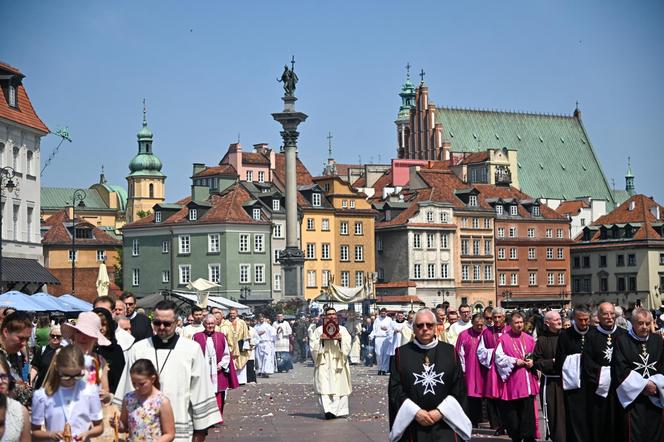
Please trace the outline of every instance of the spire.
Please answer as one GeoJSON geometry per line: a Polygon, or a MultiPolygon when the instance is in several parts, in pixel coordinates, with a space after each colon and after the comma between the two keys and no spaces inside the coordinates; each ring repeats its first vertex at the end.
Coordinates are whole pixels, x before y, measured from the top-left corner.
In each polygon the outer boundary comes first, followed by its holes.
{"type": "Polygon", "coordinates": [[[142,127],[138,133],[137,137],[139,141],[139,145],[144,144],[140,141],[147,141],[151,142],[153,137],[151,130],[147,127],[147,112],[146,101],[144,97],[143,102],[143,116],[142,127]]]}
{"type": "Polygon", "coordinates": [[[332,136],[331,132],[328,132],[328,136],[326,137],[328,141],[328,160],[324,167],[323,174],[325,176],[332,176],[336,175],[336,163],[332,155],[332,140],[333,136],[332,136]]]}
{"type": "Polygon", "coordinates": [[[130,175],[143,175],[164,176],[161,172],[162,164],[158,157],[154,155],[152,147],[153,139],[153,134],[147,125],[147,111],[146,100],[143,98],[143,117],[142,126],[137,134],[138,144],[138,153],[131,161],[129,165],[130,175]]]}
{"type": "Polygon", "coordinates": [[[328,140],[328,158],[330,159],[334,158],[332,156],[332,140],[333,136],[332,136],[331,132],[328,132],[328,136],[326,137],[328,140]]]}
{"type": "Polygon", "coordinates": [[[626,185],[625,189],[627,193],[631,196],[632,196],[636,193],[634,180],[635,178],[631,168],[631,157],[628,157],[628,166],[627,171],[625,177],[626,185]]]}
{"type": "Polygon", "coordinates": [[[143,98],[143,127],[147,127],[147,115],[146,100],[147,99],[143,98]]]}
{"type": "Polygon", "coordinates": [[[575,109],[573,115],[575,118],[580,119],[581,117],[581,112],[579,106],[579,104],[578,99],[575,104],[575,109]]]}
{"type": "Polygon", "coordinates": [[[415,88],[413,84],[410,79],[410,68],[412,67],[409,62],[406,66],[406,80],[402,86],[401,91],[399,94],[402,100],[402,103],[400,107],[398,112],[397,121],[408,121],[410,117],[410,109],[414,107],[415,103],[415,88]]]}
{"type": "Polygon", "coordinates": [[[424,77],[426,74],[424,70],[422,68],[419,75],[421,79],[420,85],[424,85],[424,77]]]}
{"type": "Polygon", "coordinates": [[[107,182],[104,171],[104,166],[102,163],[100,176],[99,183],[102,184],[106,184],[107,182]]]}

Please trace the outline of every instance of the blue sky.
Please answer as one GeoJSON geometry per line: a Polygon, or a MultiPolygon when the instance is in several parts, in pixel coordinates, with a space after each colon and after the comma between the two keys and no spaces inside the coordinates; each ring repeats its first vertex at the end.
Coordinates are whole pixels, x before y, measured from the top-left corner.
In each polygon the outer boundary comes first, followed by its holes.
{"type": "MultiPolygon", "coordinates": [[[[86,187],[97,181],[102,163],[110,182],[125,185],[129,162],[137,150],[135,133],[140,129],[142,98],[147,98],[149,125],[155,135],[154,150],[163,161],[169,202],[188,194],[192,162],[216,164],[239,133],[243,146],[266,142],[278,149],[280,128],[270,114],[281,110],[282,87],[275,80],[293,53],[299,78],[297,108],[310,116],[300,127],[299,155],[313,173],[319,174],[327,154],[327,132],[333,132],[334,155],[338,162],[387,161],[396,154],[395,116],[401,101],[397,95],[405,76],[404,66],[410,61],[415,72],[425,69],[431,97],[438,105],[571,114],[578,99],[586,127],[608,179],[614,178],[618,188],[623,188],[627,157],[631,155],[637,190],[664,202],[664,188],[660,180],[664,145],[659,131],[664,121],[664,26],[664,3],[658,0],[620,1],[380,1],[290,2],[80,1],[27,1],[3,3],[0,33],[0,59],[21,69],[27,76],[25,83],[37,112],[52,130],[68,125],[74,142],[65,144],[43,175],[43,185],[86,187]]],[[[42,141],[42,162],[59,142],[51,135],[42,141]]]]}

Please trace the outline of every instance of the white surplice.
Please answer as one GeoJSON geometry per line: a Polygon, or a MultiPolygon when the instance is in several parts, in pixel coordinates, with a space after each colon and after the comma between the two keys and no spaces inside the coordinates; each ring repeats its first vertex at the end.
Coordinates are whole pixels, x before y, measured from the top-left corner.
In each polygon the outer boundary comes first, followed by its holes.
{"type": "Polygon", "coordinates": [[[272,374],[275,370],[275,349],[276,331],[274,327],[268,323],[264,322],[256,325],[255,330],[258,336],[258,342],[255,351],[257,374],[272,374]]]}
{"type": "Polygon", "coordinates": [[[325,413],[333,413],[336,417],[349,415],[348,397],[351,393],[352,389],[348,356],[351,350],[351,339],[350,335],[345,327],[339,325],[340,340],[321,340],[323,334],[322,327],[317,327],[311,336],[310,347],[315,366],[314,371],[314,392],[319,395],[319,402],[325,413]]]}

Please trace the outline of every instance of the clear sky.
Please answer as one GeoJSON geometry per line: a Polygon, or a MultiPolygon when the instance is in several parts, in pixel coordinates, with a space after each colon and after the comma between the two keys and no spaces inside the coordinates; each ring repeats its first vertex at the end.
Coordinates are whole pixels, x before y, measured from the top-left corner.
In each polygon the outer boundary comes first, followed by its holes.
{"type": "MultiPolygon", "coordinates": [[[[142,98],[147,98],[149,125],[155,135],[154,150],[163,161],[168,202],[188,194],[192,162],[217,163],[238,134],[244,146],[265,142],[278,149],[280,127],[269,114],[282,110],[282,86],[275,81],[293,53],[296,58],[298,109],[310,116],[300,127],[299,156],[314,174],[320,174],[327,152],[327,131],[333,134],[334,157],[340,162],[387,162],[396,152],[395,118],[400,102],[398,95],[408,61],[416,72],[424,68],[431,96],[437,105],[571,114],[578,99],[586,127],[608,179],[623,189],[627,158],[631,155],[637,190],[664,202],[664,187],[661,182],[664,147],[660,133],[664,120],[664,3],[660,0],[618,1],[369,1],[133,1],[22,1],[1,1],[0,59],[23,70],[29,95],[40,116],[52,130],[68,125],[74,142],[64,144],[44,174],[42,185],[87,187],[97,181],[103,163],[109,182],[126,185],[129,161],[137,151],[136,135],[141,123],[142,98]]],[[[42,164],[59,142],[53,134],[42,141],[42,164]]]]}

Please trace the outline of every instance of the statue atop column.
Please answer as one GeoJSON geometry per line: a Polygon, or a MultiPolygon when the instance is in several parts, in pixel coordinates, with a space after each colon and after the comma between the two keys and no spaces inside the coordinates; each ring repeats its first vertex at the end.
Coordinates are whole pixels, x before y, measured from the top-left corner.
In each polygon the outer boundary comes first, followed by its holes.
{"type": "Polygon", "coordinates": [[[286,97],[294,97],[294,93],[296,88],[296,83],[298,82],[298,78],[294,71],[294,55],[291,61],[291,68],[284,64],[284,70],[280,79],[276,80],[283,83],[284,92],[286,97]]]}

